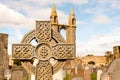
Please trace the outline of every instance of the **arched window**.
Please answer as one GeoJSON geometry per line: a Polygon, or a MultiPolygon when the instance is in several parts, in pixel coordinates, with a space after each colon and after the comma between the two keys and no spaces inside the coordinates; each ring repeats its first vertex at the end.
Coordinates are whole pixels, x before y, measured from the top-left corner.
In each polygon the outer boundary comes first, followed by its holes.
{"type": "Polygon", "coordinates": [[[75,25],[75,19],[72,19],[72,25],[75,25]]]}
{"type": "Polygon", "coordinates": [[[61,36],[62,35],[65,40],[66,40],[66,32],[64,28],[61,28],[60,31],[61,36]]]}
{"type": "Polygon", "coordinates": [[[54,23],[58,22],[57,21],[57,16],[55,16],[54,19],[54,23]]]}

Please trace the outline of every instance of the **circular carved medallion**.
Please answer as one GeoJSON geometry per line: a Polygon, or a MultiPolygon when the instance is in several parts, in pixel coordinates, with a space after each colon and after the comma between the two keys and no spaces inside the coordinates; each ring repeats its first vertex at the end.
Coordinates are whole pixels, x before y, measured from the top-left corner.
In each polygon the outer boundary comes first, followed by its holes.
{"type": "MultiPolygon", "coordinates": [[[[36,38],[35,34],[36,36],[35,30],[33,30],[31,31],[26,34],[21,42],[22,43],[30,43],[33,39],[37,39],[36,38]]],[[[49,42],[53,45],[52,43],[54,42],[55,43],[65,43],[65,41],[62,37],[58,32],[52,31],[52,40],[51,41],[53,42],[49,42]]],[[[58,60],[57,61],[53,66],[53,74],[55,74],[57,72],[64,66],[65,62],[66,61],[62,61],[58,60]]],[[[24,62],[21,62],[23,66],[28,72],[32,73],[30,69],[28,68],[30,67],[26,67],[26,63],[27,65],[31,65],[31,66],[33,65],[29,63],[31,62],[26,62],[28,61],[24,62]]],[[[45,60],[48,58],[51,57],[51,53],[50,55],[46,56],[47,58],[43,58],[44,61],[45,60]],[[49,57],[48,57],[48,56],[49,56],[49,57]]],[[[39,49],[40,44],[37,46],[39,49]]],[[[50,49],[51,49],[49,46],[48,51],[50,49]]],[[[42,58],[40,57],[38,58],[41,60],[43,60],[39,58],[42,58]]],[[[42,43],[41,47],[43,45],[42,43]]],[[[45,45],[47,45],[50,46],[47,44],[45,45]]],[[[37,49],[36,48],[36,50],[37,50],[37,49]]],[[[39,53],[39,52],[38,51],[38,53],[39,53]]]]}
{"type": "Polygon", "coordinates": [[[49,45],[45,43],[43,43],[39,44],[36,48],[35,53],[36,51],[36,54],[40,60],[48,60],[51,56],[51,49],[50,45],[49,45]]]}

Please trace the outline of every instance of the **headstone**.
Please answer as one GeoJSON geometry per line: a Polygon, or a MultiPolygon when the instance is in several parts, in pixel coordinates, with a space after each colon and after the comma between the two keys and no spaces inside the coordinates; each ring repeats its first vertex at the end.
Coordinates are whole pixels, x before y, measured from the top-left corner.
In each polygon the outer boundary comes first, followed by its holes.
{"type": "Polygon", "coordinates": [[[28,79],[28,76],[26,72],[23,68],[24,67],[18,66],[14,66],[12,70],[12,74],[11,79],[14,80],[24,80],[25,78],[28,79]]]}
{"type": "Polygon", "coordinates": [[[9,63],[7,62],[9,61],[8,56],[7,48],[8,46],[8,35],[6,34],[1,34],[0,32],[0,80],[3,80],[4,78],[4,70],[7,69],[9,63]]]}
{"type": "Polygon", "coordinates": [[[118,58],[119,59],[114,59],[113,61],[108,68],[107,73],[109,75],[112,77],[112,80],[120,80],[120,59],[118,58]]]}
{"type": "Polygon", "coordinates": [[[13,44],[12,47],[12,54],[13,59],[16,59],[21,60],[21,63],[24,68],[29,72],[36,75],[36,80],[53,80],[53,74],[54,74],[60,70],[64,65],[67,60],[71,60],[75,58],[75,42],[76,42],[75,38],[76,24],[76,20],[75,16],[74,11],[75,10],[71,9],[69,21],[69,25],[60,25],[59,23],[58,25],[56,9],[54,4],[52,8],[52,13],[50,17],[50,21],[36,21],[36,28],[28,33],[29,34],[26,34],[20,44],[13,44]],[[63,38],[60,33],[59,34],[61,28],[65,28],[66,32],[66,42],[63,38]],[[33,58],[37,58],[39,61],[37,65],[38,66],[33,66],[33,63],[32,65],[31,61],[33,58]],[[34,46],[30,43],[34,38],[37,42],[37,46],[34,46]],[[53,65],[50,63],[50,59],[53,58],[58,61],[53,65]]]}
{"type": "Polygon", "coordinates": [[[102,71],[103,70],[99,69],[97,71],[97,80],[100,80],[100,77],[102,73],[102,71]]]}
{"type": "Polygon", "coordinates": [[[103,72],[100,77],[100,80],[109,80],[109,75],[107,73],[107,67],[105,65],[103,68],[102,66],[102,70],[103,72]]]}
{"type": "Polygon", "coordinates": [[[92,70],[87,66],[86,65],[84,72],[84,79],[87,80],[91,80],[91,76],[90,76],[92,72],[92,70]]]}
{"type": "Polygon", "coordinates": [[[83,69],[81,65],[81,68],[78,64],[77,69],[77,78],[85,79],[84,78],[84,69],[83,69]]]}
{"type": "Polygon", "coordinates": [[[8,80],[11,80],[11,66],[7,66],[9,67],[4,71],[4,78],[8,80]]]}
{"type": "Polygon", "coordinates": [[[100,77],[100,80],[109,80],[109,75],[105,72],[103,72],[100,77]]]}

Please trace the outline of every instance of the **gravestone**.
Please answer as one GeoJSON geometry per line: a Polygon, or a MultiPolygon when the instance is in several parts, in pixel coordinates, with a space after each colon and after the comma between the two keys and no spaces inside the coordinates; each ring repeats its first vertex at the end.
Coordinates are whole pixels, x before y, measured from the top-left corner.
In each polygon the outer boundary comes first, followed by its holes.
{"type": "Polygon", "coordinates": [[[100,80],[100,77],[102,73],[102,71],[103,70],[99,69],[97,71],[97,80],[100,80]]]}
{"type": "Polygon", "coordinates": [[[107,73],[107,67],[105,66],[103,66],[102,69],[103,72],[100,77],[100,80],[109,80],[109,75],[107,73]]]}
{"type": "Polygon", "coordinates": [[[120,59],[118,58],[119,59],[114,59],[113,61],[109,66],[107,72],[108,75],[110,75],[109,78],[113,77],[112,78],[112,80],[120,80],[120,59]]]}
{"type": "Polygon", "coordinates": [[[7,66],[9,67],[5,70],[4,71],[4,78],[8,80],[11,80],[11,66],[7,66]]]}
{"type": "Polygon", "coordinates": [[[29,79],[28,76],[28,75],[22,66],[13,66],[12,70],[10,71],[12,72],[11,74],[12,76],[11,75],[11,80],[20,80],[29,79]]]}
{"type": "Polygon", "coordinates": [[[9,62],[7,50],[8,46],[8,36],[9,35],[5,34],[0,33],[0,80],[2,80],[4,77],[4,70],[7,69],[8,65],[8,60],[9,62]]]}
{"type": "Polygon", "coordinates": [[[69,25],[62,25],[58,24],[56,11],[54,4],[52,8],[52,13],[51,18],[50,16],[51,21],[36,21],[36,29],[35,29],[31,31],[27,34],[26,34],[21,43],[22,44],[13,44],[12,47],[12,54],[13,59],[16,59],[21,60],[22,65],[29,73],[37,75],[36,76],[36,80],[51,80],[53,79],[52,76],[54,74],[63,67],[63,66],[67,60],[70,60],[75,58],[75,30],[76,26],[75,21],[75,17],[73,9],[72,8],[69,20],[69,25]],[[62,27],[66,29],[67,39],[65,43],[65,41],[62,37],[60,33],[59,32],[62,27]],[[31,61],[34,57],[35,58],[39,61],[38,62],[37,66],[33,66],[31,62],[31,61]],[[34,46],[29,43],[34,39],[37,41],[37,46],[34,46]],[[50,63],[50,59],[53,58],[58,61],[53,65],[50,63]]]}
{"type": "Polygon", "coordinates": [[[84,79],[84,70],[82,66],[82,64],[78,64],[76,67],[77,73],[76,72],[76,77],[79,78],[84,79]]]}
{"type": "Polygon", "coordinates": [[[91,80],[91,76],[92,70],[87,66],[85,66],[84,75],[84,79],[87,80],[91,80]]]}
{"type": "Polygon", "coordinates": [[[100,79],[101,80],[109,80],[109,75],[106,73],[102,73],[100,79]]]}

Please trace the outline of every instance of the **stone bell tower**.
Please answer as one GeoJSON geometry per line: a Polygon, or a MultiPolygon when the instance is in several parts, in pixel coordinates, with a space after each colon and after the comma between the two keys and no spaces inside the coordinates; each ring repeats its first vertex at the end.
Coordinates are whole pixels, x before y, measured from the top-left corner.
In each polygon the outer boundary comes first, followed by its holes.
{"type": "Polygon", "coordinates": [[[52,27],[53,30],[59,32],[58,22],[58,18],[55,5],[53,3],[52,7],[51,16],[50,14],[50,19],[52,27]]]}
{"type": "Polygon", "coordinates": [[[75,36],[76,31],[75,33],[76,29],[76,20],[75,16],[74,11],[72,8],[70,11],[70,14],[68,22],[68,27],[66,29],[66,42],[69,43],[75,44],[76,43],[75,39],[76,41],[76,36],[75,38],[76,34],[75,36]]]}

